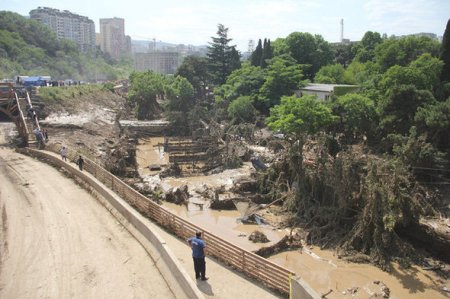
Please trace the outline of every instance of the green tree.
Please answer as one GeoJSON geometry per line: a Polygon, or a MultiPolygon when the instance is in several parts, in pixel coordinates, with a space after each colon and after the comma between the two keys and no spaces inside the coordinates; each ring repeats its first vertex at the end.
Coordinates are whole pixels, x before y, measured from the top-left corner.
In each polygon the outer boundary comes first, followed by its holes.
{"type": "Polygon", "coordinates": [[[410,128],[414,123],[414,118],[418,108],[434,102],[435,100],[433,96],[429,91],[419,90],[414,86],[410,85],[401,85],[393,87],[388,96],[386,97],[379,103],[378,110],[380,118],[380,126],[386,133],[397,133],[404,135],[408,133],[410,128]]]}
{"type": "Polygon", "coordinates": [[[290,178],[294,181],[302,182],[304,176],[303,163],[303,147],[309,135],[318,133],[323,130],[332,123],[335,119],[330,108],[320,101],[314,96],[307,95],[300,98],[293,96],[285,96],[281,98],[281,103],[270,109],[270,115],[267,119],[267,124],[270,129],[286,134],[290,144],[289,154],[290,160],[290,164],[293,170],[290,178]]]}
{"type": "Polygon", "coordinates": [[[412,85],[419,89],[426,89],[426,77],[421,71],[416,68],[408,67],[404,67],[397,65],[395,65],[388,70],[383,74],[379,85],[381,90],[385,94],[389,94],[390,90],[398,86],[403,85],[412,85]]]}
{"type": "Polygon", "coordinates": [[[234,70],[239,69],[241,66],[241,56],[239,52],[234,45],[232,48],[231,46],[230,57],[230,64],[229,62],[230,73],[234,70]]]}
{"type": "Polygon", "coordinates": [[[206,101],[206,89],[209,84],[209,77],[208,70],[207,59],[203,57],[191,56],[187,56],[183,61],[176,71],[175,76],[181,76],[185,78],[190,82],[193,87],[198,98],[206,101]]]}
{"type": "Polygon", "coordinates": [[[227,109],[228,115],[231,119],[233,124],[242,123],[250,123],[254,122],[256,114],[256,109],[254,108],[252,99],[248,96],[242,96],[231,102],[227,109]]]}
{"type": "Polygon", "coordinates": [[[294,32],[286,36],[285,42],[290,55],[300,64],[307,66],[304,73],[306,78],[313,79],[316,72],[323,66],[331,63],[334,57],[331,48],[327,42],[319,35],[314,36],[308,33],[294,32]]]}
{"type": "Polygon", "coordinates": [[[260,66],[260,64],[263,52],[262,42],[260,38],[258,41],[258,43],[254,51],[252,52],[251,57],[251,65],[254,66],[260,66]]]}
{"type": "Polygon", "coordinates": [[[425,53],[420,56],[410,64],[410,67],[416,69],[423,74],[424,81],[422,85],[428,90],[433,91],[439,86],[440,82],[440,77],[444,63],[438,58],[434,57],[429,53],[425,53]]]}
{"type": "Polygon", "coordinates": [[[353,51],[356,53],[355,58],[358,61],[363,63],[369,61],[373,61],[375,57],[375,47],[382,42],[382,38],[380,34],[377,32],[367,31],[364,35],[360,43],[356,44],[354,47],[353,51]]]}
{"type": "Polygon", "coordinates": [[[165,110],[168,119],[171,123],[174,130],[179,134],[187,134],[190,132],[189,119],[189,112],[195,105],[194,88],[186,78],[177,75],[171,83],[166,82],[164,86],[164,93],[166,101],[165,110]]]}
{"type": "Polygon", "coordinates": [[[213,83],[219,85],[225,83],[227,76],[235,69],[240,67],[239,53],[235,48],[235,46],[230,46],[229,43],[232,39],[228,38],[228,28],[226,28],[221,24],[218,25],[217,37],[211,37],[213,41],[209,43],[207,56],[208,58],[209,71],[212,77],[213,83]]]}
{"type": "Polygon", "coordinates": [[[334,62],[343,65],[344,67],[348,67],[348,66],[353,60],[355,58],[355,54],[353,50],[352,51],[353,45],[351,44],[336,43],[331,45],[332,50],[334,53],[334,62]]]}
{"type": "Polygon", "coordinates": [[[433,102],[427,105],[418,108],[414,118],[418,131],[423,134],[427,135],[429,140],[442,151],[450,152],[450,97],[445,102],[433,102]]]}
{"type": "Polygon", "coordinates": [[[161,111],[161,110],[159,105],[156,100],[164,95],[164,77],[151,71],[146,71],[148,72],[136,73],[131,74],[130,79],[129,100],[136,106],[136,117],[140,120],[151,119],[158,115],[161,111]]]}
{"type": "Polygon", "coordinates": [[[267,123],[270,129],[281,132],[290,136],[294,142],[308,135],[314,134],[324,129],[333,122],[334,118],[329,107],[312,95],[306,95],[298,99],[296,96],[283,96],[281,99],[281,103],[271,108],[270,115],[267,119],[267,123]]]}
{"type": "Polygon", "coordinates": [[[273,52],[274,56],[279,56],[285,54],[289,54],[289,47],[287,43],[285,38],[277,38],[271,45],[273,52]]]}
{"type": "Polygon", "coordinates": [[[270,60],[266,70],[266,74],[265,81],[260,90],[259,102],[256,108],[266,114],[270,108],[278,104],[282,95],[292,95],[296,89],[302,86],[303,73],[300,67],[293,58],[288,55],[283,55],[281,56],[277,56],[270,60]]]}
{"type": "Polygon", "coordinates": [[[374,78],[378,77],[379,73],[376,63],[370,62],[362,63],[356,60],[354,60],[347,68],[344,73],[344,82],[351,84],[368,85],[374,78]]]}
{"type": "Polygon", "coordinates": [[[446,28],[444,32],[441,48],[440,53],[440,57],[444,64],[441,75],[441,81],[450,82],[450,18],[447,23],[446,28]]]}
{"type": "Polygon", "coordinates": [[[267,66],[267,61],[273,58],[273,51],[271,45],[270,39],[264,39],[264,45],[262,53],[260,65],[262,68],[266,68],[267,66]]]}
{"type": "Polygon", "coordinates": [[[265,72],[258,66],[252,66],[246,62],[241,68],[233,71],[228,77],[226,83],[218,87],[214,91],[215,97],[217,101],[221,102],[222,101],[231,102],[239,97],[244,96],[248,96],[253,100],[251,101],[256,101],[258,97],[260,88],[264,84],[265,78],[265,72]]]}
{"type": "Polygon", "coordinates": [[[375,52],[377,62],[380,66],[382,71],[384,71],[395,65],[402,66],[408,66],[413,61],[423,54],[428,53],[434,57],[438,57],[440,46],[439,42],[427,37],[421,37],[410,36],[398,39],[387,39],[376,47],[375,52]]]}
{"type": "Polygon", "coordinates": [[[346,94],[346,95],[339,97],[334,104],[334,109],[336,112],[338,117],[340,117],[343,130],[347,137],[354,138],[369,134],[373,131],[376,124],[375,120],[376,116],[376,112],[374,102],[365,96],[357,94],[346,94]]]}
{"type": "Polygon", "coordinates": [[[345,82],[344,75],[345,71],[344,67],[340,64],[329,64],[331,65],[324,66],[317,72],[315,78],[315,82],[319,83],[338,84],[348,83],[349,82],[345,82]]]}

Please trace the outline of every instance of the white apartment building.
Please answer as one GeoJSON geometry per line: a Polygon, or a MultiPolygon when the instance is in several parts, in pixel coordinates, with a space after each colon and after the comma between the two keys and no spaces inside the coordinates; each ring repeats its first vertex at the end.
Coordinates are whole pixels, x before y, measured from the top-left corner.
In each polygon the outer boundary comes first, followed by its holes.
{"type": "Polygon", "coordinates": [[[48,26],[53,31],[56,33],[58,39],[67,39],[73,41],[78,45],[80,50],[83,51],[94,50],[96,46],[95,41],[95,25],[93,21],[87,17],[78,15],[66,10],[62,11],[56,9],[45,7],[38,7],[38,8],[30,11],[30,18],[38,21],[48,26]]]}

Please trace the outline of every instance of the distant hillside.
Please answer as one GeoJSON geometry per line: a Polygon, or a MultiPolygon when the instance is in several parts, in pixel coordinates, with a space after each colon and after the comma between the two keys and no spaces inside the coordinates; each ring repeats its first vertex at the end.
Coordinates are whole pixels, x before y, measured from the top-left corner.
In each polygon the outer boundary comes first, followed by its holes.
{"type": "Polygon", "coordinates": [[[76,45],[72,42],[68,40],[58,40],[55,34],[46,26],[34,20],[28,19],[16,13],[4,11],[0,11],[0,79],[7,78],[13,78],[17,75],[49,75],[56,79],[69,79],[89,81],[104,80],[112,80],[127,77],[131,71],[131,61],[126,61],[119,63],[115,62],[107,55],[98,50],[93,53],[80,53],[76,45]]]}

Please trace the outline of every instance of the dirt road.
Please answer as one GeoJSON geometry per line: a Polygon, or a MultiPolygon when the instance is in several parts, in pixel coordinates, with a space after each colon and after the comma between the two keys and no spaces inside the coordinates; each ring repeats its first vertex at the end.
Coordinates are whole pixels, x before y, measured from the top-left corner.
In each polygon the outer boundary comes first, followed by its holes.
{"type": "Polygon", "coordinates": [[[9,130],[12,124],[0,124],[0,298],[175,298],[166,282],[153,264],[153,260],[142,247],[90,194],[50,166],[14,152],[5,146],[5,131],[9,130]]]}

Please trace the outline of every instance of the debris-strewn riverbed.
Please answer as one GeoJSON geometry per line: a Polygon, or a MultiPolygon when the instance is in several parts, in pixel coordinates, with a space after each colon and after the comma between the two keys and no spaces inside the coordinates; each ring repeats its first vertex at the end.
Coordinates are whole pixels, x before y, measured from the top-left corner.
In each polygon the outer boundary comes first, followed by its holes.
{"type": "MultiPolygon", "coordinates": [[[[418,298],[422,299],[437,298],[450,298],[448,291],[450,287],[449,279],[444,276],[440,276],[435,272],[415,266],[405,269],[393,262],[390,273],[381,270],[369,264],[360,264],[352,263],[339,259],[334,252],[321,249],[317,247],[305,245],[302,249],[287,251],[273,255],[269,259],[294,271],[320,294],[328,294],[325,298],[418,298]]],[[[180,205],[164,202],[163,205],[178,215],[246,249],[253,251],[262,247],[272,245],[291,232],[287,229],[280,229],[277,225],[282,217],[276,218],[277,207],[260,211],[263,217],[269,219],[268,224],[243,224],[240,220],[242,214],[236,210],[213,210],[208,207],[209,201],[200,195],[205,188],[213,189],[230,190],[236,181],[250,175],[254,170],[250,163],[244,163],[243,167],[206,176],[174,177],[160,178],[157,173],[149,170],[148,166],[154,164],[164,164],[167,158],[162,148],[157,145],[162,143],[163,137],[141,139],[137,148],[138,170],[147,183],[153,186],[159,185],[163,190],[168,191],[175,187],[188,186],[190,196],[188,204],[180,205]],[[267,237],[270,243],[254,243],[247,239],[253,231],[262,231],[267,237]]],[[[449,265],[442,265],[441,274],[450,271],[449,265]]]]}

